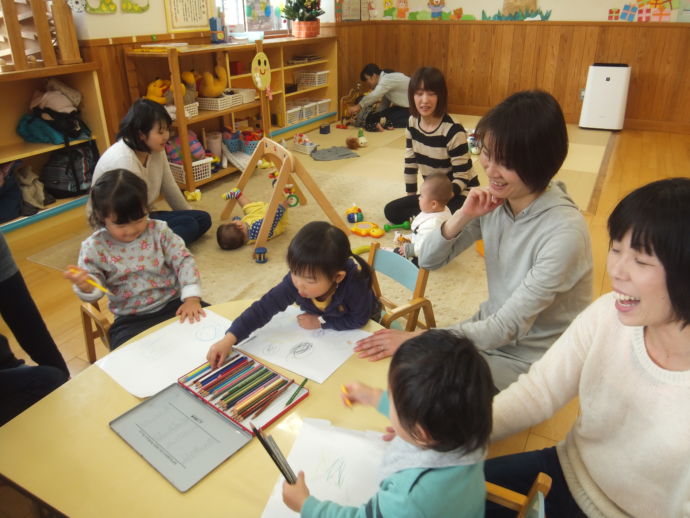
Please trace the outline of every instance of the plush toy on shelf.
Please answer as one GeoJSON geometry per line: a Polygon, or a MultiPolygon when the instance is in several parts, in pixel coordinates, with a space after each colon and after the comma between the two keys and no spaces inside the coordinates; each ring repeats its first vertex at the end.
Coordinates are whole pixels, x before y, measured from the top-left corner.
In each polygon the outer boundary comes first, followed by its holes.
{"type": "Polygon", "coordinates": [[[199,87],[199,94],[203,97],[213,98],[217,97],[221,97],[228,83],[227,73],[224,67],[220,66],[216,66],[215,69],[216,76],[215,77],[209,72],[204,72],[199,87]]]}
{"type": "Polygon", "coordinates": [[[147,88],[147,92],[144,97],[148,99],[163,105],[167,104],[167,100],[164,95],[169,88],[169,81],[166,85],[166,81],[160,78],[156,78],[155,80],[148,84],[147,88]]]}

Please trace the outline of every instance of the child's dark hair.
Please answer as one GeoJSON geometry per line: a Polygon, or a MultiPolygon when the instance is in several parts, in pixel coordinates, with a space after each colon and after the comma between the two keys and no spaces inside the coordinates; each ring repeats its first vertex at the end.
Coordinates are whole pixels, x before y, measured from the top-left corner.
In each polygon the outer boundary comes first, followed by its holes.
{"type": "Polygon", "coordinates": [[[368,280],[369,287],[371,284],[371,270],[366,261],[357,255],[352,253],[347,235],[340,229],[324,221],[313,221],[303,226],[294,237],[290,243],[287,253],[287,260],[290,271],[297,274],[315,277],[319,273],[333,279],[339,271],[348,271],[347,264],[351,257],[360,265],[359,275],[368,280]]]}
{"type": "Polygon", "coordinates": [[[448,330],[432,329],[410,339],[403,343],[393,356],[389,369],[388,382],[400,424],[413,437],[420,440],[418,426],[425,431],[430,441],[429,448],[442,452],[463,448],[467,453],[486,446],[492,429],[492,406],[494,387],[490,370],[487,363],[470,340],[448,330]]]}
{"type": "Polygon", "coordinates": [[[475,134],[490,156],[493,161],[516,172],[524,184],[534,192],[543,192],[563,164],[568,152],[568,136],[564,117],[560,106],[553,96],[539,89],[515,93],[490,110],[478,123],[475,134]]]}
{"type": "Polygon", "coordinates": [[[437,103],[436,108],[433,114],[436,117],[443,117],[447,112],[447,86],[442,72],[438,69],[434,67],[423,67],[416,70],[410,80],[408,88],[408,97],[410,113],[415,117],[419,117],[420,115],[415,105],[414,96],[417,91],[424,90],[432,92],[437,95],[437,103]]]}
{"type": "Polygon", "coordinates": [[[452,184],[446,173],[433,173],[428,175],[424,179],[423,187],[425,184],[429,189],[429,197],[433,200],[435,200],[445,205],[454,197],[454,194],[452,184]]]}
{"type": "Polygon", "coordinates": [[[145,98],[141,98],[133,103],[129,110],[120,123],[119,131],[116,138],[121,139],[133,150],[138,151],[151,152],[150,148],[145,144],[141,137],[148,135],[157,122],[162,129],[169,128],[172,123],[171,117],[162,105],[156,102],[145,98]]]}
{"type": "Polygon", "coordinates": [[[674,315],[684,327],[690,323],[690,297],[686,296],[690,289],[690,232],[687,227],[690,220],[690,178],[674,178],[656,181],[639,188],[629,194],[615,207],[608,220],[608,232],[611,240],[620,241],[630,230],[631,234],[631,247],[643,253],[656,255],[664,268],[666,276],[666,285],[674,315]]]}
{"type": "Polygon", "coordinates": [[[98,228],[105,226],[105,219],[110,216],[117,225],[139,220],[149,213],[148,207],[147,188],[146,182],[130,171],[122,169],[116,169],[106,172],[100,176],[91,189],[90,195],[91,211],[89,222],[93,227],[98,228]]]}
{"type": "Polygon", "coordinates": [[[216,234],[217,241],[220,248],[226,250],[233,250],[242,247],[245,243],[245,237],[241,229],[231,223],[218,226],[216,234]]]}
{"type": "Polygon", "coordinates": [[[366,81],[366,76],[380,75],[381,71],[378,65],[372,63],[368,63],[362,70],[360,74],[360,81],[366,81]]]}

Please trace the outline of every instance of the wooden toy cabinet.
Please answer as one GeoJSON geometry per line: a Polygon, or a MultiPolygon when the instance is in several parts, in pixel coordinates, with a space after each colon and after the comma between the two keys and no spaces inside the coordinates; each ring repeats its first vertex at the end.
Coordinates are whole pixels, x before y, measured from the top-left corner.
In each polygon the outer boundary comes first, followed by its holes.
{"type": "MultiPolygon", "coordinates": [[[[223,126],[240,127],[245,122],[251,126],[262,120],[271,120],[269,137],[279,140],[299,131],[309,131],[323,123],[335,120],[337,113],[337,38],[324,36],[308,39],[280,38],[263,41],[263,51],[268,57],[270,65],[272,98],[263,110],[258,94],[254,101],[218,110],[198,109],[198,115],[185,116],[180,76],[183,71],[193,69],[198,72],[211,71],[217,66],[225,67],[229,78],[229,88],[255,88],[251,75],[251,62],[256,53],[255,43],[233,43],[200,45],[141,47],[126,51],[126,68],[131,102],[146,94],[148,84],[157,78],[171,79],[176,110],[176,119],[173,124],[180,135],[186,135],[189,127],[200,135],[202,127],[208,131],[221,131],[223,126]],[[299,90],[286,92],[286,84],[291,91],[292,85],[299,86],[299,90]],[[313,56],[311,61],[303,61],[300,56],[313,56]],[[300,105],[299,116],[295,117],[296,105],[300,105]],[[301,106],[307,106],[306,118],[301,106]]],[[[195,178],[188,140],[183,138],[181,143],[185,182],[178,182],[181,187],[191,192],[199,186],[237,171],[234,167],[225,168],[201,180],[195,178]]]]}

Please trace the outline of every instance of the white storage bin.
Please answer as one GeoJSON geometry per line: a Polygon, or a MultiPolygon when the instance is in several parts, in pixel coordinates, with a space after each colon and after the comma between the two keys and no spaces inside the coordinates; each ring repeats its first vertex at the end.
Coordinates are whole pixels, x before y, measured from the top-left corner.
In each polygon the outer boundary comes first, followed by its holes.
{"type": "Polygon", "coordinates": [[[286,111],[286,121],[287,125],[291,125],[296,123],[300,121],[302,117],[302,106],[295,106],[293,107],[288,107],[286,111]]]}
{"type": "Polygon", "coordinates": [[[234,105],[232,103],[233,101],[232,96],[223,96],[216,98],[212,98],[198,97],[197,100],[199,104],[199,108],[204,110],[215,111],[225,110],[230,108],[234,105]]]}
{"type": "MultiPolygon", "coordinates": [[[[192,167],[193,177],[196,182],[211,177],[212,167],[211,166],[213,159],[209,157],[192,163],[192,167]]],[[[174,178],[176,182],[182,184],[186,183],[185,173],[184,171],[183,164],[178,164],[170,162],[169,165],[174,178]]]]}
{"type": "MultiPolygon", "coordinates": [[[[197,102],[193,102],[195,103],[191,103],[184,106],[185,117],[188,118],[194,117],[194,116],[198,115],[198,111],[199,103],[197,102]]],[[[172,120],[176,120],[176,114],[171,114],[171,116],[172,120]]]]}
{"type": "Polygon", "coordinates": [[[233,88],[233,91],[242,96],[242,100],[241,103],[244,104],[254,102],[258,92],[254,89],[238,88],[233,88]]]}
{"type": "Polygon", "coordinates": [[[302,118],[307,119],[317,116],[317,103],[309,100],[304,100],[302,107],[302,118]]]}
{"type": "Polygon", "coordinates": [[[319,115],[326,113],[331,110],[330,109],[330,105],[331,99],[320,99],[322,100],[317,100],[315,101],[317,106],[316,111],[318,116],[319,115]]]}
{"type": "Polygon", "coordinates": [[[298,90],[316,87],[328,84],[328,79],[329,71],[307,72],[303,71],[295,73],[295,79],[298,85],[298,90]]]}

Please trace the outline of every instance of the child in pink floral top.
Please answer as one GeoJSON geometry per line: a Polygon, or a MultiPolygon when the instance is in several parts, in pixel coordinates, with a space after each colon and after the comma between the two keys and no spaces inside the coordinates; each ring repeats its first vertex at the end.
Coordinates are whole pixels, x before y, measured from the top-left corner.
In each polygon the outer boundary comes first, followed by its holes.
{"type": "Polygon", "coordinates": [[[193,257],[180,237],[173,233],[165,222],[148,218],[147,187],[145,182],[129,171],[118,169],[103,174],[92,188],[90,222],[97,230],[81,244],[78,266],[70,265],[64,275],[74,284],[73,289],[82,300],[94,301],[103,296],[103,292],[92,285],[89,279],[109,289],[109,307],[116,318],[109,331],[110,348],[114,349],[145,329],[177,315],[181,321],[197,322],[205,315],[201,298],[200,276],[193,257]]]}

